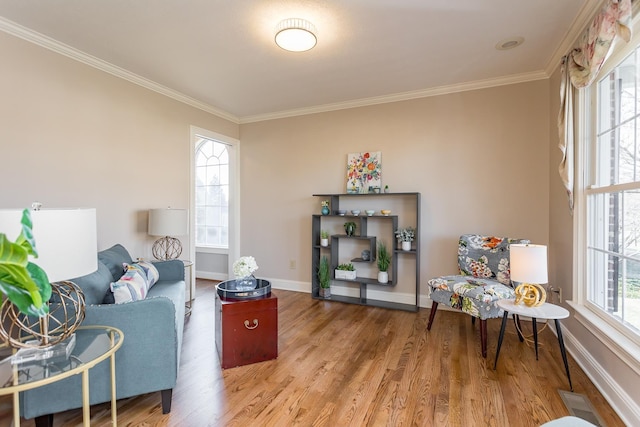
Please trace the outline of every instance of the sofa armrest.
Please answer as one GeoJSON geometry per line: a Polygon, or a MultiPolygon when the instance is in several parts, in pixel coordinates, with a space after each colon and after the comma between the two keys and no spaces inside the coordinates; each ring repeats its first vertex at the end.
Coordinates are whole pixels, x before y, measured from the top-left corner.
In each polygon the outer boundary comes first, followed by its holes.
{"type": "Polygon", "coordinates": [[[180,260],[170,260],[166,261],[156,261],[152,263],[157,269],[159,273],[159,280],[166,281],[175,281],[184,280],[185,276],[185,268],[184,263],[180,260]]]}

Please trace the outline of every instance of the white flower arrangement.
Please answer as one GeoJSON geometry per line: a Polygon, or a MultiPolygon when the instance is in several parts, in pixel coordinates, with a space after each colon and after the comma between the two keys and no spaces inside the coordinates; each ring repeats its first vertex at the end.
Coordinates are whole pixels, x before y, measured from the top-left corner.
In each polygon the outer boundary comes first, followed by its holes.
{"type": "Polygon", "coordinates": [[[401,242],[411,242],[414,240],[415,236],[415,228],[411,227],[406,227],[408,228],[401,228],[395,231],[395,235],[397,240],[401,242]]]}
{"type": "Polygon", "coordinates": [[[255,271],[259,268],[253,256],[243,256],[234,262],[233,267],[234,276],[238,278],[251,276],[255,271]]]}

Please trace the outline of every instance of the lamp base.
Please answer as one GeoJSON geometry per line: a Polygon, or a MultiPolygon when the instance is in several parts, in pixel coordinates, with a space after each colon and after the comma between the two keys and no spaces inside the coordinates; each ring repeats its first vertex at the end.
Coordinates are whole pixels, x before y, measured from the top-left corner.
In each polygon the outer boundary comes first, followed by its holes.
{"type": "Polygon", "coordinates": [[[546,291],[541,285],[537,284],[528,284],[524,283],[517,286],[515,290],[515,304],[519,304],[521,302],[530,307],[537,307],[545,303],[546,299],[546,291]]]}
{"type": "MultiPolygon", "coordinates": [[[[62,341],[48,347],[32,348],[22,348],[11,357],[11,364],[24,366],[25,365],[46,364],[68,359],[75,347],[76,341],[75,332],[71,336],[62,341]]],[[[38,345],[38,340],[31,344],[38,345]]]]}
{"type": "Polygon", "coordinates": [[[168,260],[177,259],[181,255],[182,251],[182,246],[180,240],[176,238],[166,236],[155,241],[152,248],[152,253],[154,257],[158,260],[168,260]]]}

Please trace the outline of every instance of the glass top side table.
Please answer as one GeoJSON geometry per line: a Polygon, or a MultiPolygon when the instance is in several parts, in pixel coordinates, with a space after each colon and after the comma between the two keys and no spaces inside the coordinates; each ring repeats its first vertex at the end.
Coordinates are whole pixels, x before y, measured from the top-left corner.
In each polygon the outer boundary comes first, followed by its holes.
{"type": "Polygon", "coordinates": [[[88,326],[79,328],[75,331],[76,337],[76,343],[69,358],[54,358],[44,361],[12,365],[9,357],[0,362],[0,395],[13,394],[14,426],[20,426],[20,415],[19,392],[43,386],[77,374],[82,374],[83,426],[90,426],[89,383],[89,370],[107,358],[111,358],[111,403],[112,425],[117,426],[116,397],[115,354],[122,344],[124,337],[123,332],[117,328],[106,326],[88,326]]]}
{"type": "MultiPolygon", "coordinates": [[[[560,306],[549,303],[545,303],[537,307],[530,307],[523,304],[515,304],[515,300],[499,300],[497,304],[504,312],[496,353],[496,357],[494,367],[494,371],[496,368],[506,326],[508,314],[512,313],[517,324],[519,324],[519,315],[532,318],[533,333],[536,353],[536,361],[538,358],[538,348],[537,319],[543,319],[554,320],[559,344],[570,388],[573,391],[566,352],[561,329],[560,320],[568,318],[570,314],[568,310],[560,306]]],[[[522,337],[518,329],[518,334],[522,342],[522,337]]]]}

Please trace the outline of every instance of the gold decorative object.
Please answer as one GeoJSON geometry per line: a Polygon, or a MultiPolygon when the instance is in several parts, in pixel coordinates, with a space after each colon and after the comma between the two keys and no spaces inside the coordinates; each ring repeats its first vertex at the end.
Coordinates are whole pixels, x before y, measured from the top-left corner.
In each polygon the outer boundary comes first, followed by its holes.
{"type": "Polygon", "coordinates": [[[519,284],[515,290],[515,304],[519,304],[521,302],[530,307],[537,307],[545,303],[546,299],[546,291],[541,285],[537,284],[527,284],[519,284]]]}
{"type": "Polygon", "coordinates": [[[52,294],[49,304],[49,314],[41,317],[28,316],[18,311],[17,307],[6,298],[0,307],[0,337],[12,347],[17,348],[44,348],[58,343],[71,336],[81,324],[85,316],[85,302],[82,290],[74,282],[63,281],[51,284],[52,294]]]}

